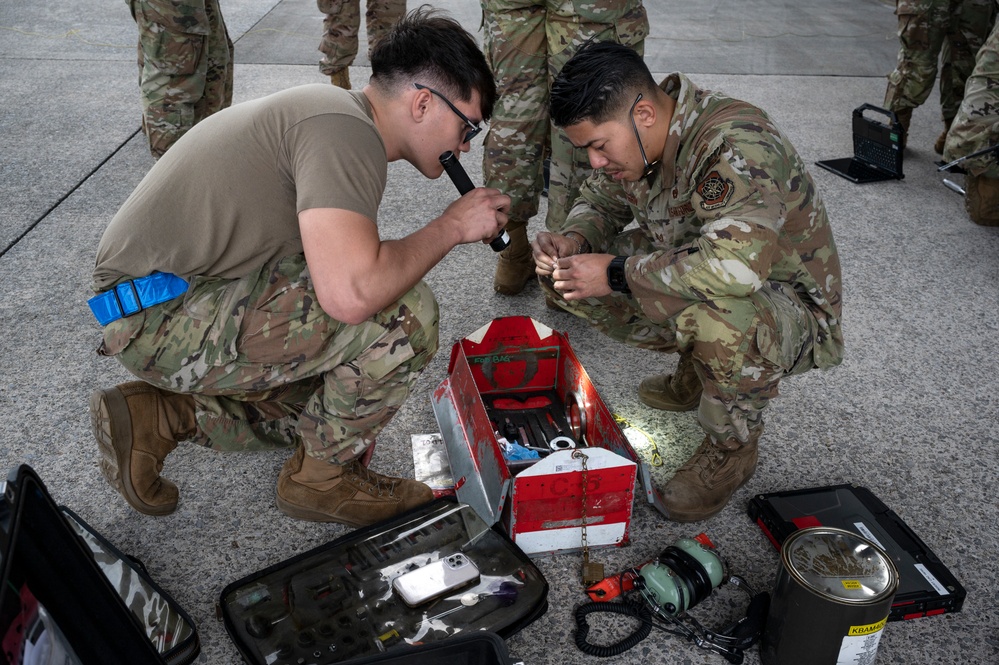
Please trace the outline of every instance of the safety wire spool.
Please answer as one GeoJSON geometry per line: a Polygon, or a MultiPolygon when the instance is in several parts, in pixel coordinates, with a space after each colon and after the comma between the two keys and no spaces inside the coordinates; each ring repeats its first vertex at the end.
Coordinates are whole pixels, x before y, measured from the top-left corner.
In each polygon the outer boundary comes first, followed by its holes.
{"type": "Polygon", "coordinates": [[[743,652],[759,640],[769,605],[769,593],[757,593],[740,577],[727,575],[725,563],[702,533],[697,540],[682,539],[662,552],[657,559],[639,568],[634,584],[646,602],[592,602],[581,605],[574,614],[577,625],[575,641],[578,648],[586,654],[603,657],[618,655],[635,646],[649,635],[653,627],[689,640],[701,648],[718,653],[734,664],[743,663],[743,652]],[[727,581],[746,592],[751,598],[745,617],[717,632],[707,629],[686,612],[709,596],[711,592],[727,581]],[[634,632],[618,642],[607,645],[590,644],[587,616],[596,612],[606,612],[632,617],[641,623],[634,632]]]}

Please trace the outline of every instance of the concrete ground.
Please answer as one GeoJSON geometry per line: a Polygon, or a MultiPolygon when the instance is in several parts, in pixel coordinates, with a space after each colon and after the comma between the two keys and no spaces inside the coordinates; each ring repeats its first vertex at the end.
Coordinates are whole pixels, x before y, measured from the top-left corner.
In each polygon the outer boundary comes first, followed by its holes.
{"type": "MultiPolygon", "coordinates": [[[[968,589],[962,612],[887,625],[878,652],[879,663],[996,663],[999,659],[995,614],[997,534],[997,355],[991,350],[999,330],[999,234],[969,222],[959,195],[942,186],[931,145],[941,127],[935,97],[914,114],[903,180],[858,186],[818,168],[812,170],[833,221],[843,267],[847,356],[841,367],[790,379],[769,411],[758,472],[720,515],[702,524],[676,525],[636,501],[629,547],[593,553],[612,572],[643,562],[679,538],[707,530],[736,572],[761,589],[774,586],[779,556],[745,513],[747,501],[757,493],[849,482],[868,487],[907,522],[968,589]]],[[[284,452],[226,455],[184,445],[168,458],[164,473],[181,487],[180,509],[168,517],[151,518],[133,512],[101,476],[86,410],[90,391],[129,378],[114,361],[94,355],[100,332],[85,304],[97,242],[110,217],[152,164],[139,125],[134,24],[121,0],[6,0],[0,14],[0,469],[28,463],[38,470],[53,494],[123,549],[142,559],[156,579],[194,616],[204,645],[198,663],[227,665],[240,660],[215,613],[216,598],[227,583],[347,533],[346,527],[297,522],[276,511],[273,487],[284,452]]],[[[685,71],[701,84],[759,104],[770,111],[808,163],[851,154],[850,110],[864,102],[880,104],[897,49],[892,6],[880,0],[718,0],[695,2],[649,0],[652,34],[645,48],[653,72],[685,71]]],[[[512,299],[492,294],[490,251],[471,245],[454,251],[427,277],[442,302],[442,351],[424,374],[409,402],[381,437],[372,468],[401,476],[413,473],[410,435],[437,431],[428,393],[445,377],[450,344],[497,316],[526,314],[566,333],[608,406],[654,434],[667,463],[654,474],[661,484],[699,441],[692,416],[655,414],[636,400],[638,377],[671,368],[674,361],[610,344],[571,316],[546,310],[536,287],[512,299]]],[[[323,81],[316,67],[321,18],[312,0],[221,0],[236,52],[236,102],[299,84],[323,81]]],[[[544,617],[507,641],[510,651],[528,663],[719,663],[721,658],[658,631],[623,656],[602,660],[585,656],[573,644],[572,608],[583,601],[579,554],[538,558],[551,587],[550,608],[544,617]]],[[[438,214],[455,195],[449,181],[426,181],[406,164],[393,164],[381,216],[385,236],[398,236],[438,214]]],[[[692,613],[710,626],[740,610],[741,597],[723,589],[692,613]]],[[[477,3],[439,2],[474,31],[480,23],[477,3]]],[[[475,182],[481,182],[480,144],[463,161],[475,182]]],[[[369,74],[363,54],[350,72],[357,85],[369,74]]],[[[754,648],[745,663],[760,662],[754,648]]]]}

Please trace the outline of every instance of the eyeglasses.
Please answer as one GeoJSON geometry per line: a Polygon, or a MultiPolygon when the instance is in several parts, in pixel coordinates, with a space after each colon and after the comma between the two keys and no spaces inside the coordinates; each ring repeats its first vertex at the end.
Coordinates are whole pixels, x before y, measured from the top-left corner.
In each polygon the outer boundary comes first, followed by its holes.
{"type": "Polygon", "coordinates": [[[466,116],[444,95],[436,90],[418,83],[413,83],[417,89],[426,90],[444,101],[453,112],[465,123],[468,128],[463,139],[463,143],[468,143],[482,131],[483,127],[478,124],[474,123],[466,116]]]}
{"type": "Polygon", "coordinates": [[[647,159],[641,139],[634,118],[634,110],[638,102],[643,99],[643,94],[639,93],[629,112],[629,115],[640,150],[644,165],[644,169],[642,175],[643,178],[649,178],[659,167],[661,160],[656,160],[650,164],[647,159]]]}

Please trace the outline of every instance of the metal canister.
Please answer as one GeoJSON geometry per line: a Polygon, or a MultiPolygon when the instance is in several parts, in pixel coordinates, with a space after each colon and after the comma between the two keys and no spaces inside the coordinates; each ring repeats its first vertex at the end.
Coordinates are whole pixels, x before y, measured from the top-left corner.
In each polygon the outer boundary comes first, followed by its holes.
{"type": "Polygon", "coordinates": [[[766,665],[812,665],[873,663],[898,585],[898,573],[892,561],[882,549],[867,539],[845,530],[828,527],[815,527],[796,531],[785,540],[781,552],[781,563],[761,645],[762,662],[766,665]]]}

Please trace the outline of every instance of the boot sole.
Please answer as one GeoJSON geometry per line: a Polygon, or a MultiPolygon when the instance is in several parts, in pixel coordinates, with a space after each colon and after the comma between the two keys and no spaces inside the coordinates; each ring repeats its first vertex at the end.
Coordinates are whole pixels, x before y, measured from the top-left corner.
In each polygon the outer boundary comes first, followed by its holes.
{"type": "Polygon", "coordinates": [[[370,524],[366,522],[356,522],[342,518],[338,518],[322,512],[307,509],[292,503],[286,501],[279,496],[276,496],[276,505],[281,512],[293,518],[308,521],[327,523],[338,523],[346,525],[352,528],[359,528],[370,524]]]}
{"type": "Polygon", "coordinates": [[[92,431],[97,442],[100,453],[100,469],[107,480],[135,510],[147,515],[158,516],[168,515],[176,509],[176,504],[161,506],[152,506],[140,500],[130,481],[130,464],[133,441],[130,415],[125,398],[117,389],[93,391],[89,403],[92,431]]]}

